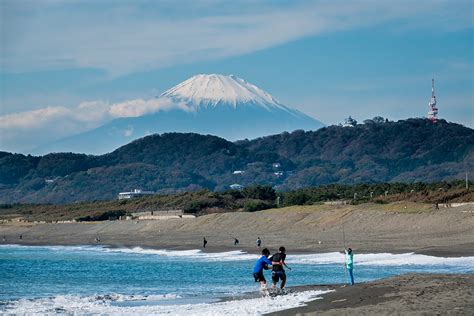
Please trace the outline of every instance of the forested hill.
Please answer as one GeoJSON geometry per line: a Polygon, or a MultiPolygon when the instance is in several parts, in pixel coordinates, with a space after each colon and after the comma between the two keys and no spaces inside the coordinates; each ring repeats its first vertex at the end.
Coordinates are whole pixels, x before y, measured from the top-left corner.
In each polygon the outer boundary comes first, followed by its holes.
{"type": "Polygon", "coordinates": [[[271,184],[282,190],[333,183],[351,183],[435,181],[463,178],[466,171],[474,172],[474,130],[460,125],[443,121],[434,124],[424,119],[409,119],[404,121],[377,123],[372,121],[352,127],[329,126],[314,132],[295,131],[248,141],[230,142],[218,137],[207,135],[172,133],[150,136],[137,140],[106,155],[96,156],[68,153],[56,153],[38,157],[0,152],[0,203],[23,202],[68,202],[86,200],[112,199],[121,191],[137,188],[162,192],[168,192],[206,188],[212,190],[227,190],[231,184],[271,184]]]}

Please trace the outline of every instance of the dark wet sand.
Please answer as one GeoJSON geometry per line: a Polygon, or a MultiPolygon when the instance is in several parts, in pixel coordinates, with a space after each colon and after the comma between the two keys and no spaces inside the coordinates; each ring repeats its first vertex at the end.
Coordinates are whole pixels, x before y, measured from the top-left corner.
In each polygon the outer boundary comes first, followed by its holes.
{"type": "Polygon", "coordinates": [[[326,289],[334,289],[335,291],[322,295],[323,299],[314,300],[305,306],[268,314],[271,315],[396,315],[474,315],[474,274],[455,275],[437,274],[409,274],[371,282],[344,287],[336,286],[320,286],[296,287],[295,290],[326,289]]]}

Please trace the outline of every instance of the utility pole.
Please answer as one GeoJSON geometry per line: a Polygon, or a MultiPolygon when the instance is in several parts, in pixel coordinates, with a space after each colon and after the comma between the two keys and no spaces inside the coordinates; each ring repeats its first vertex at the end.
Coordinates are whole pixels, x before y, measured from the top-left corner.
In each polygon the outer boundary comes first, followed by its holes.
{"type": "Polygon", "coordinates": [[[469,187],[468,174],[467,170],[465,174],[466,178],[465,176],[465,181],[466,191],[469,187]]]}

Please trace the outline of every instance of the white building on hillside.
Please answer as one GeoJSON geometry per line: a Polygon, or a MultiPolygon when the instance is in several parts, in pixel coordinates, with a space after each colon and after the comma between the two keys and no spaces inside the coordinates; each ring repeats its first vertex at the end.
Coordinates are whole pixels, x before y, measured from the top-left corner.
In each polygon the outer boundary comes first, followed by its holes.
{"type": "Polygon", "coordinates": [[[244,186],[239,184],[233,184],[229,186],[231,189],[236,190],[240,190],[244,188],[244,186]]]}
{"type": "Polygon", "coordinates": [[[152,195],[156,193],[152,191],[143,191],[139,189],[134,189],[133,191],[127,192],[121,192],[118,194],[118,198],[119,200],[126,199],[130,199],[147,195],[152,195]]]}
{"type": "Polygon", "coordinates": [[[355,127],[357,125],[357,121],[350,116],[349,117],[345,119],[343,124],[341,125],[344,127],[355,127]]]}

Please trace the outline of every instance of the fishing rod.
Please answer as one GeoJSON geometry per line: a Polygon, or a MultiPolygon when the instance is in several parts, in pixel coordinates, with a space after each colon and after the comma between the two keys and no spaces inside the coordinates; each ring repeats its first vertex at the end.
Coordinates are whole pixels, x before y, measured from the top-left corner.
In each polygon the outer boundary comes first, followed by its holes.
{"type": "Polygon", "coordinates": [[[345,231],[344,220],[342,223],[343,239],[343,244],[345,250],[346,248],[345,235],[345,231]]]}
{"type": "Polygon", "coordinates": [[[346,263],[346,247],[345,236],[345,232],[344,219],[342,222],[343,241],[344,251],[344,262],[343,264],[344,268],[344,272],[345,274],[348,273],[346,263]]]}

